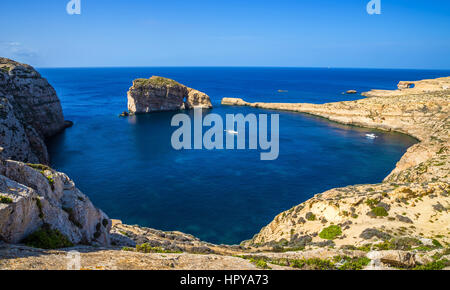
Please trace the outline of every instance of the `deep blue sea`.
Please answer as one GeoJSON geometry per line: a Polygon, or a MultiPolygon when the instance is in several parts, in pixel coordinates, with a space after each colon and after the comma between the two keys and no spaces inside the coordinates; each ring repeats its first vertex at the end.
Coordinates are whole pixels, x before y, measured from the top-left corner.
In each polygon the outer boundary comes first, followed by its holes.
{"type": "Polygon", "coordinates": [[[239,97],[249,101],[274,102],[301,102],[320,103],[358,99],[360,95],[342,95],[345,90],[394,89],[399,80],[416,80],[450,75],[450,71],[342,69],[276,68],[153,68],[140,68],[38,69],[55,88],[61,100],[66,120],[75,121],[74,126],[49,141],[49,150],[53,167],[68,174],[91,200],[111,217],[129,224],[137,224],[164,230],[176,230],[192,234],[204,240],[216,243],[236,243],[250,238],[279,213],[292,207],[327,189],[354,184],[382,182],[409,146],[417,141],[404,135],[342,125],[300,113],[277,112],[243,107],[221,107],[220,100],[224,97],[239,97]],[[280,113],[280,155],[276,161],[261,161],[257,150],[187,150],[177,151],[171,148],[171,134],[176,128],[169,125],[174,112],[155,113],[127,118],[117,117],[127,106],[126,92],[134,79],[154,75],[165,76],[207,93],[212,99],[214,108],[208,112],[223,115],[233,113],[280,113]],[[373,140],[367,139],[364,134],[374,132],[380,137],[373,140]]]}

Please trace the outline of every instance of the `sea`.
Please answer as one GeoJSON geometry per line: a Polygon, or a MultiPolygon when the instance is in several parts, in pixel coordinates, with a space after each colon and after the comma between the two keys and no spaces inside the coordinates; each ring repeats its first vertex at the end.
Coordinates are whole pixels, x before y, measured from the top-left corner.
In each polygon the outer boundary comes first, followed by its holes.
{"type": "Polygon", "coordinates": [[[247,107],[220,106],[223,97],[242,98],[248,102],[325,103],[364,98],[359,94],[342,94],[348,90],[367,91],[371,89],[395,89],[398,81],[450,76],[450,71],[427,70],[247,67],[122,67],[117,68],[43,68],[37,69],[56,90],[62,104],[65,118],[74,122],[74,126],[47,141],[52,167],[69,175],[92,202],[110,217],[127,223],[169,231],[179,231],[191,234],[205,241],[220,244],[237,244],[254,236],[278,214],[326,190],[350,185],[381,182],[391,171],[408,148],[418,141],[403,134],[337,124],[322,118],[300,113],[265,110],[247,107]],[[178,127],[171,126],[171,120],[178,112],[160,112],[123,118],[117,116],[127,108],[127,92],[135,78],[148,78],[154,75],[166,77],[206,93],[210,96],[214,109],[204,111],[204,116],[214,113],[224,117],[228,114],[279,114],[279,154],[276,160],[260,160],[260,150],[175,150],[171,142],[171,136],[178,127]],[[378,138],[367,138],[366,134],[375,134],[378,138]]]}

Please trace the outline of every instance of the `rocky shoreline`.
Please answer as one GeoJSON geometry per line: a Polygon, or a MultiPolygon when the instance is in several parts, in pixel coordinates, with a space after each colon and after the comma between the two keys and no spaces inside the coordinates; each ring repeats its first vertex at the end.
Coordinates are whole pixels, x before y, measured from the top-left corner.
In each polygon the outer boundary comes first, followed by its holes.
{"type": "MultiPolygon", "coordinates": [[[[240,99],[223,99],[222,105],[240,105],[268,109],[293,111],[316,115],[341,123],[402,132],[417,138],[420,142],[409,149],[389,176],[380,184],[350,186],[327,191],[279,215],[252,239],[239,245],[213,245],[181,232],[166,232],[138,226],[126,225],[117,220],[111,220],[91,203],[86,195],[80,192],[70,178],[42,164],[48,164],[48,155],[44,140],[67,127],[63,117],[60,103],[53,88],[32,67],[0,57],[0,154],[0,269],[67,269],[67,252],[74,250],[80,252],[83,269],[351,269],[390,269],[394,268],[441,269],[450,266],[450,213],[449,180],[450,78],[400,83],[397,91],[374,91],[363,93],[367,98],[360,100],[319,105],[301,104],[248,103],[240,99]]],[[[149,79],[135,80],[128,94],[130,113],[143,113],[159,110],[185,109],[196,106],[211,107],[209,96],[165,78],[153,77],[149,79]]]]}
{"type": "Polygon", "coordinates": [[[381,91],[375,90],[364,94],[367,98],[360,100],[325,104],[321,105],[308,104],[248,103],[241,99],[223,99],[222,105],[245,106],[266,109],[291,111],[312,114],[340,123],[405,133],[417,138],[420,142],[410,148],[397,164],[395,168],[381,184],[351,186],[329,190],[277,216],[274,221],[264,228],[250,241],[245,241],[245,245],[263,245],[283,242],[287,244],[304,239],[319,242],[324,240],[320,238],[320,231],[333,225],[338,225],[340,233],[332,243],[339,246],[347,245],[362,246],[370,239],[363,233],[371,230],[387,234],[383,236],[391,238],[404,234],[419,239],[423,237],[437,237],[440,243],[447,245],[450,241],[450,222],[449,174],[450,170],[449,155],[450,104],[449,78],[419,81],[414,88],[404,88],[404,82],[400,82],[398,91],[381,91]]]}

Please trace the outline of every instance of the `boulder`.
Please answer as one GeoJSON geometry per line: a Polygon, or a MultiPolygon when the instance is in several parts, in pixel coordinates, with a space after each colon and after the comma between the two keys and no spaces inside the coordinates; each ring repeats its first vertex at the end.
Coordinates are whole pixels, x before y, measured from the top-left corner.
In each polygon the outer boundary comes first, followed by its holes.
{"type": "Polygon", "coordinates": [[[21,162],[8,160],[0,162],[0,195],[6,202],[0,203],[0,240],[10,243],[18,243],[45,224],[65,235],[72,243],[77,244],[81,243],[86,244],[109,245],[109,231],[111,227],[111,221],[103,212],[95,207],[86,195],[76,188],[74,182],[66,175],[43,165],[28,165],[21,162]]]}
{"type": "Polygon", "coordinates": [[[128,101],[128,110],[132,113],[146,113],[158,111],[169,111],[187,109],[191,109],[195,107],[208,108],[212,108],[211,102],[209,96],[199,91],[187,87],[173,80],[166,78],[155,76],[153,76],[149,79],[135,79],[132,86],[127,93],[128,101]]]}
{"type": "Polygon", "coordinates": [[[399,215],[397,215],[396,218],[400,221],[406,223],[414,224],[413,223],[413,221],[409,218],[405,216],[399,215]]]}
{"type": "Polygon", "coordinates": [[[415,257],[414,253],[409,252],[405,251],[391,250],[386,251],[374,251],[368,252],[366,256],[370,259],[375,261],[379,261],[385,264],[396,267],[409,268],[414,267],[416,263],[415,261],[415,257]]]}
{"type": "Polygon", "coordinates": [[[371,238],[375,237],[382,240],[389,240],[391,237],[392,236],[388,234],[379,230],[372,228],[367,228],[361,233],[359,237],[366,240],[373,239],[371,238]]]}

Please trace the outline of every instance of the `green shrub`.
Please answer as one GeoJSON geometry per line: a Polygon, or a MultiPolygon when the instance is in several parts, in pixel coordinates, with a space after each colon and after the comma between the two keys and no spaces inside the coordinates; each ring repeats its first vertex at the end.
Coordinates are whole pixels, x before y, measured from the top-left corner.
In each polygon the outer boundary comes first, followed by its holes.
{"type": "Polygon", "coordinates": [[[372,247],[372,244],[368,243],[370,244],[366,244],[356,248],[356,250],[364,251],[367,252],[371,251],[372,247]]]}
{"type": "Polygon", "coordinates": [[[442,245],[438,240],[434,239],[433,238],[432,242],[434,246],[438,248],[442,248],[443,246],[442,245]]]}
{"type": "Polygon", "coordinates": [[[309,212],[305,215],[305,218],[310,221],[312,221],[316,220],[316,217],[313,213],[309,212]]]}
{"type": "Polygon", "coordinates": [[[72,247],[73,243],[64,235],[56,229],[52,229],[49,224],[44,224],[40,229],[34,232],[24,239],[22,242],[28,246],[37,248],[48,249],[54,249],[72,247]]]}
{"type": "Polygon", "coordinates": [[[334,270],[335,268],[334,264],[332,261],[328,260],[324,260],[316,258],[315,258],[310,259],[292,260],[290,262],[291,267],[295,268],[299,268],[301,269],[307,267],[308,269],[319,270],[334,270]]]}
{"type": "Polygon", "coordinates": [[[153,247],[149,244],[147,243],[143,243],[145,244],[137,245],[136,246],[136,251],[144,253],[183,253],[180,251],[174,251],[166,250],[160,247],[153,247]]]}
{"type": "Polygon", "coordinates": [[[372,212],[377,216],[388,216],[388,213],[385,208],[381,207],[376,207],[372,209],[372,212]]]}
{"type": "Polygon", "coordinates": [[[295,268],[299,268],[300,269],[304,267],[306,263],[305,264],[305,260],[291,260],[290,263],[291,267],[295,268]]]}
{"type": "Polygon", "coordinates": [[[434,261],[430,263],[423,265],[417,266],[412,270],[441,270],[445,268],[447,266],[446,261],[442,260],[438,261],[434,261]]]}
{"type": "Polygon", "coordinates": [[[340,226],[334,225],[332,225],[328,227],[323,229],[319,234],[319,237],[323,239],[332,240],[336,238],[338,236],[342,234],[342,231],[340,226]]]}
{"type": "Polygon", "coordinates": [[[6,204],[10,204],[14,202],[13,201],[10,197],[3,196],[0,196],[0,203],[6,204]]]}
{"type": "Polygon", "coordinates": [[[258,268],[263,269],[270,269],[270,267],[268,266],[266,261],[262,259],[259,259],[251,258],[250,261],[252,263],[258,268]]]}
{"type": "Polygon", "coordinates": [[[343,265],[338,268],[340,270],[361,270],[369,264],[371,260],[369,258],[365,257],[362,257],[358,258],[349,258],[345,259],[346,261],[343,265]]]}

